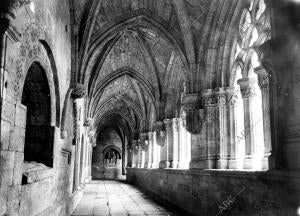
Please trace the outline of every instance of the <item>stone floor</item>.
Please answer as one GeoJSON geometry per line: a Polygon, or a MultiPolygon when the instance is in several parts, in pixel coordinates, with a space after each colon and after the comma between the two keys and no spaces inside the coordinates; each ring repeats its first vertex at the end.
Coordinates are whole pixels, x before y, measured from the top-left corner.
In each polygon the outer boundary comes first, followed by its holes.
{"type": "Polygon", "coordinates": [[[154,216],[163,215],[176,216],[183,215],[182,213],[176,212],[165,207],[152,200],[149,196],[146,195],[138,189],[133,186],[127,184],[123,181],[114,181],[101,180],[95,181],[87,185],[82,199],[75,210],[72,215],[75,216],[132,216],[149,215],[154,216]]]}

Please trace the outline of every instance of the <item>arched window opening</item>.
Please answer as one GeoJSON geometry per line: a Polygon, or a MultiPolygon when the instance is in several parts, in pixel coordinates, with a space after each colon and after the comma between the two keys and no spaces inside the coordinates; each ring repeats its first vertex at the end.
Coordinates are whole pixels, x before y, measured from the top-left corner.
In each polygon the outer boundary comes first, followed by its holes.
{"type": "Polygon", "coordinates": [[[51,105],[50,90],[45,72],[41,66],[38,62],[34,62],[30,67],[27,74],[24,85],[22,97],[22,104],[27,107],[26,129],[25,136],[24,161],[29,162],[34,162],[41,163],[49,167],[53,167],[53,132],[52,128],[50,124],[51,120],[51,105]]]}
{"type": "Polygon", "coordinates": [[[239,28],[239,36],[235,57],[235,66],[238,65],[233,72],[235,75],[234,87],[240,90],[243,100],[243,108],[237,107],[235,119],[236,118],[237,125],[235,132],[237,133],[237,142],[238,168],[252,169],[257,170],[268,169],[268,157],[270,154],[270,137],[265,137],[270,134],[269,121],[269,114],[268,91],[269,85],[268,75],[262,67],[258,50],[266,41],[271,39],[271,31],[269,11],[266,10],[266,6],[264,0],[252,0],[250,7],[245,9],[242,15],[239,28]],[[241,119],[243,114],[243,130],[239,131],[242,122],[237,119],[241,119]],[[244,142],[244,147],[240,144],[244,142]]]}
{"type": "Polygon", "coordinates": [[[113,149],[109,151],[105,154],[104,161],[105,159],[105,164],[115,165],[120,162],[121,158],[121,156],[119,152],[117,150],[113,149]]]}

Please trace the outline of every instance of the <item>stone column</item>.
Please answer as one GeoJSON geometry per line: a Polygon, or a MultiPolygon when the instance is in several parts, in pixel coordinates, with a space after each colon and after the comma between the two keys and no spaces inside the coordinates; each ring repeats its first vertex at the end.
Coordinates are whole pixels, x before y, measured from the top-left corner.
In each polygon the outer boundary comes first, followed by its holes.
{"type": "Polygon", "coordinates": [[[205,163],[207,155],[206,152],[205,133],[205,123],[204,119],[205,113],[204,109],[201,109],[202,106],[201,101],[201,97],[197,94],[189,94],[184,96],[182,104],[184,110],[186,114],[185,122],[186,130],[190,133],[191,137],[191,149],[192,155],[191,153],[190,169],[201,169],[206,168],[205,163]]]}
{"type": "Polygon", "coordinates": [[[187,131],[185,129],[184,120],[181,118],[179,121],[179,161],[178,168],[186,168],[187,154],[188,149],[187,148],[187,131]]]}
{"type": "MultiPolygon", "coordinates": [[[[168,149],[167,134],[164,122],[160,121],[159,121],[154,124],[154,126],[155,134],[157,146],[160,152],[159,156],[159,162],[158,167],[161,168],[165,168],[169,167],[168,160],[168,149]]],[[[158,154],[157,157],[158,159],[158,154]]]]}
{"type": "Polygon", "coordinates": [[[152,132],[148,132],[148,147],[146,155],[146,159],[145,168],[152,168],[153,156],[153,134],[152,132]]]}
{"type": "Polygon", "coordinates": [[[244,110],[244,122],[245,128],[244,132],[245,140],[245,154],[246,152],[244,163],[244,168],[247,169],[253,169],[254,167],[254,162],[255,158],[254,158],[257,146],[256,147],[255,138],[256,136],[254,128],[255,124],[255,117],[252,108],[256,104],[253,104],[253,100],[256,95],[255,86],[254,88],[255,81],[248,78],[244,78],[237,81],[240,86],[241,92],[243,98],[244,110]]]}
{"type": "Polygon", "coordinates": [[[152,155],[152,159],[153,157],[151,168],[158,168],[159,166],[161,146],[157,144],[157,133],[159,133],[155,131],[152,135],[153,135],[153,142],[152,155]]]}
{"type": "Polygon", "coordinates": [[[172,120],[170,119],[166,119],[162,122],[164,122],[165,128],[165,142],[161,149],[161,159],[159,164],[159,168],[171,168],[171,167],[173,160],[173,135],[172,120]]]}
{"type": "Polygon", "coordinates": [[[79,123],[78,125],[79,117],[80,113],[78,113],[80,99],[84,98],[86,91],[85,87],[81,84],[77,83],[74,88],[71,95],[74,100],[74,132],[73,145],[75,145],[75,157],[74,180],[74,189],[76,190],[80,183],[81,173],[81,167],[80,169],[82,159],[82,155],[80,154],[81,150],[81,144],[79,134],[79,123]]]}
{"type": "Polygon", "coordinates": [[[262,96],[262,104],[263,118],[264,138],[264,157],[262,163],[262,167],[264,170],[275,167],[275,162],[273,157],[272,156],[271,136],[270,109],[270,105],[269,84],[269,77],[267,72],[264,68],[260,68],[254,71],[258,74],[258,83],[261,90],[262,96]]]}
{"type": "Polygon", "coordinates": [[[142,152],[141,141],[139,138],[137,148],[137,159],[138,157],[137,162],[137,166],[138,168],[142,168],[142,152]]]}
{"type": "Polygon", "coordinates": [[[139,140],[141,140],[142,154],[142,168],[146,168],[148,167],[149,155],[148,150],[149,152],[149,141],[148,134],[146,131],[145,133],[141,133],[140,135],[141,139],[139,140]]]}
{"type": "Polygon", "coordinates": [[[138,140],[133,140],[132,145],[132,168],[137,168],[138,166],[138,151],[139,147],[138,144],[138,140]]]}
{"type": "Polygon", "coordinates": [[[203,90],[204,104],[206,112],[206,132],[207,154],[207,158],[205,166],[209,169],[213,169],[217,168],[217,160],[219,156],[219,120],[217,104],[217,98],[212,89],[203,90]]]}
{"type": "Polygon", "coordinates": [[[127,154],[127,158],[128,156],[127,161],[127,167],[132,167],[132,145],[128,144],[127,144],[126,148],[128,153],[127,154]]]}
{"type": "Polygon", "coordinates": [[[229,137],[227,145],[228,145],[228,168],[231,169],[236,169],[237,167],[237,145],[239,145],[239,141],[237,138],[238,134],[237,133],[237,117],[238,119],[237,113],[237,109],[238,93],[236,89],[232,88],[228,88],[226,91],[227,97],[227,103],[229,111],[229,137]]]}
{"type": "Polygon", "coordinates": [[[171,168],[178,168],[179,166],[180,154],[181,150],[180,139],[180,133],[181,119],[179,118],[173,118],[172,121],[172,127],[173,141],[171,145],[172,145],[173,155],[172,153],[173,159],[171,162],[171,168]]]}
{"type": "Polygon", "coordinates": [[[216,91],[217,101],[217,107],[218,111],[219,125],[216,127],[220,130],[217,130],[218,134],[218,139],[217,145],[219,142],[219,146],[217,149],[219,150],[219,154],[216,156],[220,158],[219,159],[217,163],[217,168],[222,169],[227,169],[228,167],[229,154],[230,138],[230,132],[229,109],[227,105],[227,93],[225,88],[220,88],[216,91]]]}

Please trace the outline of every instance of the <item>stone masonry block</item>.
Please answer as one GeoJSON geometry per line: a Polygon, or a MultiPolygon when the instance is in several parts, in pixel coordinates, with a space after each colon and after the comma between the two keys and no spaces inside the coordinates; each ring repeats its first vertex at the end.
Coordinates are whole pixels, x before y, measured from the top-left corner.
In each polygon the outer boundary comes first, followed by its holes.
{"type": "Polygon", "coordinates": [[[16,152],[15,153],[14,164],[13,181],[13,185],[21,185],[22,179],[23,166],[24,158],[24,153],[16,152]]]}
{"type": "Polygon", "coordinates": [[[13,178],[14,160],[15,153],[14,152],[6,151],[1,151],[0,154],[0,165],[1,181],[1,185],[5,185],[8,186],[12,185],[13,178]]]}
{"type": "Polygon", "coordinates": [[[20,127],[25,129],[26,127],[26,118],[27,110],[26,106],[23,105],[19,103],[17,103],[16,106],[15,124],[15,126],[20,127]]]}
{"type": "Polygon", "coordinates": [[[3,100],[2,103],[2,119],[11,122],[9,123],[14,123],[15,115],[15,105],[12,103],[6,100],[3,100]]]}
{"type": "Polygon", "coordinates": [[[25,138],[25,129],[23,128],[18,127],[14,127],[12,131],[10,133],[10,139],[9,150],[11,151],[24,152],[25,138]]]}
{"type": "Polygon", "coordinates": [[[0,148],[1,146],[0,150],[4,150],[7,151],[9,147],[10,139],[10,132],[11,126],[10,122],[3,120],[1,122],[1,143],[0,148]]]}

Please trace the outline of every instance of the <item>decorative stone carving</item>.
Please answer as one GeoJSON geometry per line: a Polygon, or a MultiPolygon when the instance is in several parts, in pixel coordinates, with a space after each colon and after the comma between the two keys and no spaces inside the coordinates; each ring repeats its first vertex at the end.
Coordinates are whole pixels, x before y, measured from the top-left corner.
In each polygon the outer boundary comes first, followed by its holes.
{"type": "Polygon", "coordinates": [[[72,96],[74,99],[78,99],[83,98],[86,94],[86,89],[83,84],[77,83],[75,87],[74,87],[72,92],[72,96]]]}
{"type": "Polygon", "coordinates": [[[165,135],[165,130],[166,130],[164,122],[160,121],[158,121],[154,123],[153,128],[153,129],[156,133],[156,138],[157,144],[163,146],[164,144],[166,133],[165,135]]]}
{"type": "Polygon", "coordinates": [[[227,104],[227,99],[225,89],[221,88],[217,90],[215,94],[216,99],[218,106],[226,106],[227,104]]]}
{"type": "Polygon", "coordinates": [[[183,103],[182,101],[183,108],[186,112],[185,122],[186,128],[190,133],[196,134],[200,133],[202,127],[201,116],[202,111],[200,111],[202,106],[201,100],[198,94],[188,94],[190,95],[185,95],[183,98],[183,103]]]}
{"type": "MultiPolygon", "coordinates": [[[[212,89],[207,89],[202,92],[203,103],[205,107],[213,107],[217,105],[218,103],[218,96],[214,93],[212,89]]],[[[220,99],[221,101],[221,98],[220,99]]]]}
{"type": "Polygon", "coordinates": [[[133,140],[132,145],[133,143],[132,147],[133,145],[133,150],[134,154],[137,154],[139,150],[140,146],[139,148],[139,140],[133,140]]]}
{"type": "Polygon", "coordinates": [[[201,108],[201,100],[199,98],[198,94],[191,94],[189,95],[185,95],[183,98],[182,102],[183,110],[187,112],[197,110],[201,108]]]}
{"type": "Polygon", "coordinates": [[[153,126],[153,130],[157,132],[161,131],[165,131],[165,127],[164,122],[160,121],[156,121],[158,122],[154,122],[153,126]]]}
{"type": "Polygon", "coordinates": [[[127,146],[126,144],[126,148],[130,153],[132,150],[132,146],[128,144],[127,146]]]}
{"type": "Polygon", "coordinates": [[[181,124],[182,120],[183,119],[173,118],[172,121],[172,127],[174,131],[179,131],[180,129],[181,124]]]}
{"type": "Polygon", "coordinates": [[[254,81],[247,78],[245,78],[243,79],[238,80],[238,83],[240,86],[241,93],[243,98],[245,99],[256,96],[256,92],[254,86],[253,87],[254,81]]]}
{"type": "Polygon", "coordinates": [[[266,70],[262,67],[259,67],[254,70],[254,71],[258,76],[258,84],[260,87],[261,88],[268,88],[269,86],[269,75],[266,70]]]}
{"type": "Polygon", "coordinates": [[[239,98],[238,95],[238,90],[233,88],[230,88],[226,89],[226,100],[228,105],[236,105],[237,102],[239,98]]]}

